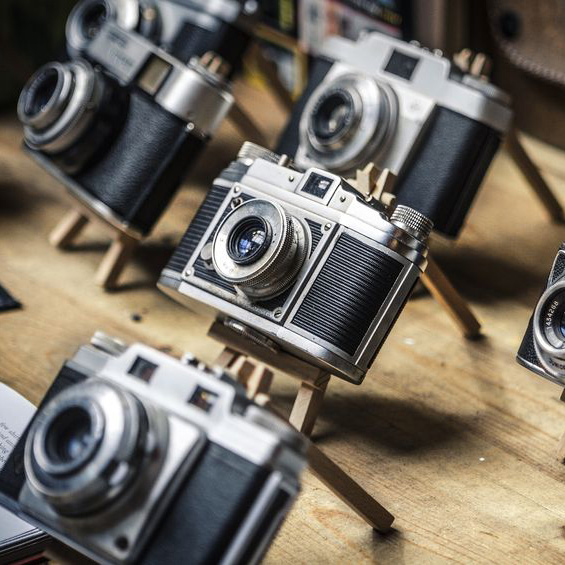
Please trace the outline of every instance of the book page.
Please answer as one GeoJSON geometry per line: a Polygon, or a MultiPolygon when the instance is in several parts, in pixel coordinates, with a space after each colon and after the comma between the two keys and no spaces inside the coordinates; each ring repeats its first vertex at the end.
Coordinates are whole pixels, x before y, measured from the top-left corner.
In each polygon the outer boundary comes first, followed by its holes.
{"type": "MultiPolygon", "coordinates": [[[[20,436],[33,416],[35,409],[33,405],[20,395],[5,385],[0,383],[0,469],[3,467],[20,436]]],[[[18,518],[0,506],[0,542],[34,529],[33,527],[18,518]]]]}

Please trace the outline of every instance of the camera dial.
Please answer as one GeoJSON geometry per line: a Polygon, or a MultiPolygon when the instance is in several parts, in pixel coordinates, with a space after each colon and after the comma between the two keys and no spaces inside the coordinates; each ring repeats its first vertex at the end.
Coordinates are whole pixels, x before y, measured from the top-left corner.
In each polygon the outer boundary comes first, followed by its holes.
{"type": "Polygon", "coordinates": [[[341,75],[327,83],[323,83],[314,91],[304,110],[300,124],[301,143],[306,149],[308,154],[324,167],[339,173],[344,173],[360,167],[384,149],[390,139],[397,121],[397,100],[391,88],[385,84],[381,84],[371,77],[355,75],[341,75]]]}
{"type": "Polygon", "coordinates": [[[86,515],[106,507],[131,489],[140,472],[154,474],[161,463],[167,444],[168,430],[167,419],[159,411],[144,405],[132,395],[112,385],[96,380],[76,385],[65,390],[48,403],[39,414],[31,427],[25,447],[25,469],[31,489],[62,515],[71,516],[86,515]]]}
{"type": "Polygon", "coordinates": [[[547,372],[565,383],[565,281],[561,281],[547,289],[538,302],[534,314],[534,346],[541,364],[547,372]]]}
{"type": "Polygon", "coordinates": [[[260,199],[255,199],[242,204],[229,214],[220,225],[213,242],[212,251],[213,264],[216,271],[223,279],[237,287],[251,300],[259,300],[273,297],[284,291],[294,280],[303,264],[309,249],[308,233],[299,220],[287,214],[279,204],[260,199]]]}
{"type": "Polygon", "coordinates": [[[160,29],[160,23],[157,9],[153,2],[146,0],[81,0],[75,5],[68,18],[66,28],[66,34],[68,50],[71,56],[79,56],[87,47],[90,42],[95,38],[106,21],[114,21],[123,29],[130,31],[135,31],[148,38],[154,40],[158,37],[160,29]]]}

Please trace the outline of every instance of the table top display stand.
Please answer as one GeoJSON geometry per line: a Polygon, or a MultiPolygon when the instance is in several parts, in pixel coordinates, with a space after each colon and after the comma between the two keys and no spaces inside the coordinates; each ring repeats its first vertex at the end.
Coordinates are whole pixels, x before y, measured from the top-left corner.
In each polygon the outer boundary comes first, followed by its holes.
{"type": "MultiPolygon", "coordinates": [[[[270,403],[269,392],[274,376],[268,365],[281,370],[300,379],[300,385],[292,411],[288,420],[295,428],[306,436],[310,436],[323,400],[324,393],[330,379],[330,374],[284,352],[273,353],[239,335],[220,322],[215,322],[210,329],[209,335],[226,346],[215,362],[227,370],[245,386],[248,396],[260,404],[266,405],[282,418],[287,419],[270,403]]],[[[310,440],[308,440],[308,459],[311,472],[339,498],[374,529],[382,533],[389,530],[395,518],[347,473],[310,440]]]]}

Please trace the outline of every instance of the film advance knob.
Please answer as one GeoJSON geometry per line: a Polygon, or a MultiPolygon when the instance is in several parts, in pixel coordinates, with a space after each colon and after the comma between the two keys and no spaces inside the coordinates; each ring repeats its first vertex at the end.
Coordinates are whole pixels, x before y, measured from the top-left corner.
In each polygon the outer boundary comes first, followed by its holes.
{"type": "Polygon", "coordinates": [[[406,206],[400,205],[396,207],[390,219],[391,223],[403,229],[421,241],[426,241],[430,235],[433,228],[433,222],[428,218],[416,210],[406,206]]]}
{"type": "Polygon", "coordinates": [[[260,145],[248,141],[244,142],[239,151],[237,157],[238,160],[243,162],[248,161],[253,161],[256,159],[263,159],[274,163],[278,163],[281,157],[281,156],[271,151],[260,145]]]}

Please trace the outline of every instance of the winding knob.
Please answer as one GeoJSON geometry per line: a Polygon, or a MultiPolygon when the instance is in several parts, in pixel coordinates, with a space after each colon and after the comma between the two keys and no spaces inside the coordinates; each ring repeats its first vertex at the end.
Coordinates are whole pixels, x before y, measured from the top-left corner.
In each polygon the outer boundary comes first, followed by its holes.
{"type": "Polygon", "coordinates": [[[409,233],[419,240],[425,242],[430,235],[433,228],[433,222],[423,214],[412,208],[402,205],[398,205],[391,216],[390,220],[393,224],[409,233]]]}

